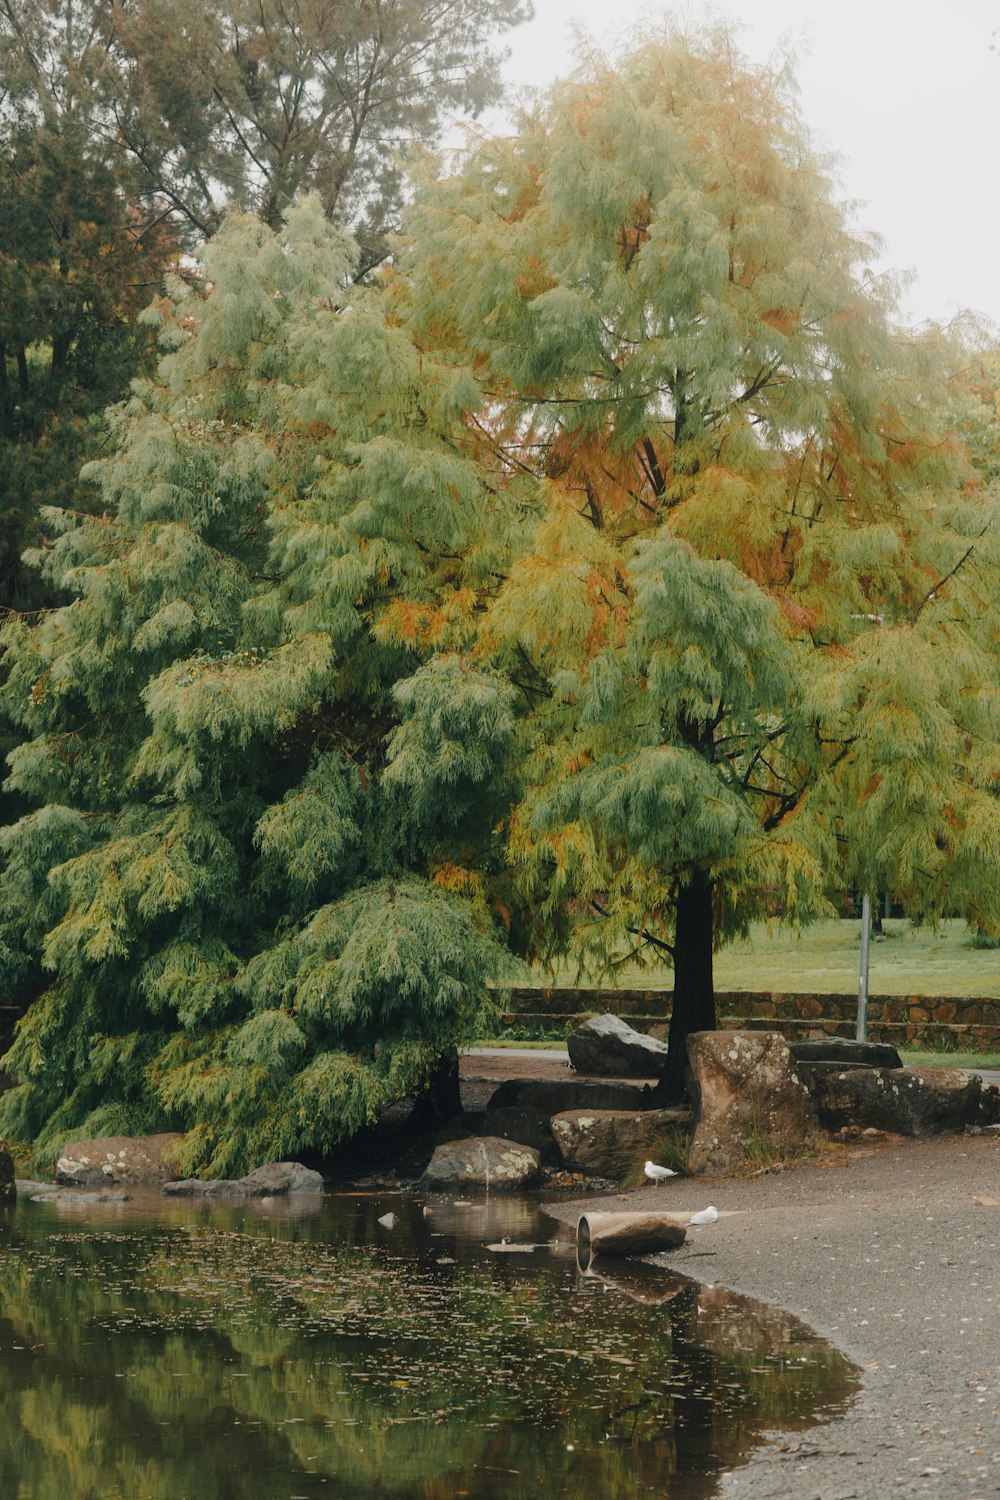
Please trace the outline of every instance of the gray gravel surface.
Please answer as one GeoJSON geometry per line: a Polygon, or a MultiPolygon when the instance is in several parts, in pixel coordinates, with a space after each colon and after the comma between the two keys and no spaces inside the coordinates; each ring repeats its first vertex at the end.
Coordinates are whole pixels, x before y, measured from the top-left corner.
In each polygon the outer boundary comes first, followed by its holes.
{"type": "MultiPolygon", "coordinates": [[[[844,1350],[861,1368],[864,1386],[849,1413],[805,1434],[773,1435],[743,1466],[724,1477],[720,1492],[724,1500],[843,1500],[885,1496],[984,1497],[1000,1495],[1000,1202],[1000,1185],[1000,1139],[992,1135],[832,1150],[814,1163],[753,1179],[679,1179],[600,1202],[603,1206],[699,1209],[712,1201],[723,1215],[715,1225],[691,1233],[685,1246],[664,1260],[687,1275],[729,1287],[792,1312],[844,1350]]],[[[574,1225],[585,1200],[549,1204],[552,1215],[574,1225]]]]}

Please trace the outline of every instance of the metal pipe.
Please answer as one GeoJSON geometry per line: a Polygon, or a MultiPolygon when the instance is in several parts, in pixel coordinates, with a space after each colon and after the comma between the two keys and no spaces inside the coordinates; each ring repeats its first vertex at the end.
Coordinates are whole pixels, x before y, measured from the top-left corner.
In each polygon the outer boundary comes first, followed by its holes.
{"type": "Polygon", "coordinates": [[[863,895],[861,926],[861,947],[859,981],[856,1040],[862,1042],[867,1040],[867,1017],[868,993],[870,933],[871,925],[871,903],[869,893],[863,895]]]}

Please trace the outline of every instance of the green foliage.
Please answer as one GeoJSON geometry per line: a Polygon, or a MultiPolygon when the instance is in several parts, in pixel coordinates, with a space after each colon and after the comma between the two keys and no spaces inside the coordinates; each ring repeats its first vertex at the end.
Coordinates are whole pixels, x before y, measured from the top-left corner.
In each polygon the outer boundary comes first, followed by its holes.
{"type": "MultiPolygon", "coordinates": [[[[881,890],[930,916],[959,909],[987,931],[1000,930],[1000,635],[997,499],[978,482],[939,393],[955,349],[895,332],[891,291],[865,272],[869,244],[849,231],[782,84],[743,63],[725,34],[661,38],[615,67],[595,63],[552,92],[511,139],[475,143],[452,176],[423,184],[410,218],[411,244],[378,290],[356,288],[358,256],[316,199],[296,200],[281,228],[233,213],[203,251],[201,282],[177,286],[149,315],[168,351],[152,379],[108,416],[109,448],[88,469],[102,514],[50,511],[36,561],[67,603],[37,621],[8,624],[6,711],[26,740],[11,758],[10,789],[39,807],[3,834],[9,869],[0,892],[0,958],[16,983],[53,975],[10,1053],[20,1086],[2,1106],[17,1135],[58,1133],[108,1112],[188,1129],[187,1163],[228,1173],[262,1155],[324,1150],[431,1077],[437,1052],[473,1035],[503,948],[609,970],[628,954],[669,956],[674,969],[670,1086],[680,1089],[686,1032],[713,1023],[712,949],[777,911],[799,923],[823,913],[831,884],[881,890]]],[[[190,22],[215,37],[231,18],[211,8],[190,22]]]]}
{"type": "Polygon", "coordinates": [[[673,1049],[679,1088],[685,1030],[712,1022],[712,948],[776,909],[801,922],[827,911],[823,888],[839,882],[884,891],[922,911],[966,910],[991,931],[1000,927],[1000,818],[993,790],[1000,767],[996,498],[977,483],[939,393],[957,356],[941,339],[898,336],[891,288],[866,270],[871,244],[850,230],[781,80],[742,61],[725,30],[687,38],[667,32],[617,64],[590,62],[523,120],[516,138],[475,143],[453,176],[426,185],[411,219],[411,314],[427,347],[472,363],[489,398],[478,418],[499,482],[523,498],[524,526],[480,632],[479,656],[518,685],[521,780],[508,825],[522,896],[540,916],[527,947],[552,958],[574,945],[585,966],[607,970],[624,952],[672,956],[675,972],[673,1049]]]}
{"type": "Polygon", "coordinates": [[[457,629],[472,597],[457,545],[475,554],[488,507],[477,468],[456,445],[454,375],[416,358],[404,335],[385,321],[386,298],[362,293],[342,312],[330,294],[349,279],[354,251],[309,199],[296,206],[279,236],[249,216],[235,215],[204,251],[206,290],[182,287],[156,313],[169,348],[158,373],[108,419],[114,445],[88,472],[107,508],[99,517],[53,512],[50,544],[38,556],[46,577],[72,600],[32,625],[17,619],[7,626],[7,712],[28,737],[12,757],[11,786],[43,805],[4,832],[3,961],[8,978],[52,976],[20,1028],[8,1061],[21,1084],[5,1101],[6,1117],[50,1154],[66,1134],[109,1122],[188,1128],[186,1166],[231,1174],[265,1157],[321,1152],[374,1119],[389,1100],[426,1087],[441,1052],[474,1035],[492,1009],[486,984],[503,967],[494,912],[474,887],[473,802],[503,761],[512,730],[509,685],[490,673],[433,662],[424,670],[441,685],[438,708],[393,731],[411,699],[403,679],[421,671],[420,641],[406,621],[452,610],[457,629]],[[390,348],[400,353],[387,410],[384,381],[360,388],[339,372],[390,348]]]}

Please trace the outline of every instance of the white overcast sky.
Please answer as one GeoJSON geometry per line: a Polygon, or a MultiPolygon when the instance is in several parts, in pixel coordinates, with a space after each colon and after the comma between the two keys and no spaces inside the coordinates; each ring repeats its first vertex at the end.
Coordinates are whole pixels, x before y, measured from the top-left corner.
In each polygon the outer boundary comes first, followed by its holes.
{"type": "Polygon", "coordinates": [[[511,96],[522,86],[542,86],[574,67],[573,26],[578,24],[601,46],[614,53],[648,18],[722,16],[736,24],[742,51],[756,63],[795,49],[801,111],[820,146],[837,154],[839,197],[861,201],[855,222],[886,240],[882,266],[914,274],[901,303],[909,321],[947,320],[966,307],[1000,322],[1000,53],[990,50],[1000,19],[999,0],[775,0],[733,0],[732,4],[670,8],[636,0],[535,0],[535,20],[507,37],[511,55],[504,71],[511,96]]]}

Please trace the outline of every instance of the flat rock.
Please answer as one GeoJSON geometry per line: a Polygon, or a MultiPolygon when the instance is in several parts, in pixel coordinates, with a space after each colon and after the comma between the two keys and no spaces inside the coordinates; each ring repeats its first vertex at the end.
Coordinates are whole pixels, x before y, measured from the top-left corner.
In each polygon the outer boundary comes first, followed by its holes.
{"type": "Polygon", "coordinates": [[[688,1163],[692,1172],[739,1170],[801,1153],[817,1143],[819,1136],[817,1115],[810,1094],[798,1073],[786,1040],[777,1033],[738,1030],[695,1033],[688,1038],[688,1058],[694,1076],[696,1101],[695,1125],[688,1152],[688,1163]]]}
{"type": "Polygon", "coordinates": [[[813,1078],[812,1091],[821,1123],[830,1130],[848,1126],[870,1127],[912,1137],[962,1130],[968,1125],[980,1124],[988,1114],[988,1102],[980,1076],[953,1069],[885,1068],[866,1068],[824,1071],[813,1078]]]}
{"type": "Polygon", "coordinates": [[[490,1098],[488,1107],[490,1111],[511,1106],[526,1106],[536,1110],[548,1117],[575,1109],[639,1111],[647,1106],[651,1090],[627,1083],[609,1083],[569,1078],[552,1080],[509,1080],[501,1084],[490,1098]]]}
{"type": "Polygon", "coordinates": [[[205,1180],[190,1178],[165,1183],[160,1190],[164,1196],[202,1196],[216,1198],[242,1198],[286,1195],[290,1193],[322,1193],[323,1179],[320,1173],[294,1162],[281,1162],[263,1165],[240,1179],[223,1179],[205,1180]]]}
{"type": "Polygon", "coordinates": [[[480,1187],[494,1191],[514,1191],[533,1186],[538,1180],[540,1173],[540,1155],[536,1149],[498,1137],[482,1136],[446,1142],[437,1146],[420,1181],[420,1186],[426,1190],[439,1191],[480,1187]]]}
{"type": "Polygon", "coordinates": [[[567,1037],[567,1047],[570,1063],[579,1072],[608,1077],[655,1078],[660,1076],[666,1066],[667,1048],[664,1043],[635,1029],[619,1017],[611,1013],[589,1018],[567,1037]]]}
{"type": "Polygon", "coordinates": [[[878,1043],[839,1037],[822,1037],[789,1042],[789,1048],[795,1063],[822,1064],[837,1064],[843,1068],[871,1067],[900,1068],[903,1064],[896,1048],[886,1043],[878,1043]]]}
{"type": "Polygon", "coordinates": [[[89,1186],[112,1183],[133,1185],[158,1184],[175,1178],[177,1174],[170,1160],[171,1148],[178,1147],[183,1140],[181,1133],[162,1133],[138,1137],[110,1137],[86,1139],[70,1143],[62,1148],[56,1166],[56,1182],[72,1186],[89,1186]]]}
{"type": "Polygon", "coordinates": [[[690,1116],[687,1110],[666,1109],[641,1111],[589,1110],[572,1110],[554,1116],[549,1123],[564,1164],[569,1170],[583,1172],[587,1175],[619,1180],[641,1168],[644,1160],[658,1153],[665,1137],[680,1124],[688,1123],[690,1116]]]}
{"type": "Polygon", "coordinates": [[[62,1206],[70,1206],[85,1207],[93,1204],[120,1203],[131,1201],[132,1195],[122,1189],[99,1188],[92,1191],[56,1185],[48,1185],[31,1195],[31,1202],[54,1202],[62,1206]]]}
{"type": "Polygon", "coordinates": [[[174,1179],[161,1185],[161,1195],[168,1196],[194,1196],[203,1195],[209,1183],[195,1178],[174,1179]]]}

